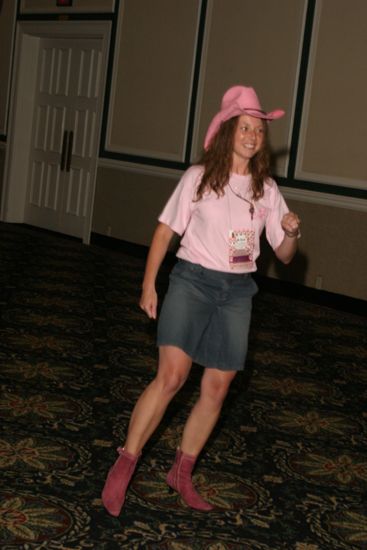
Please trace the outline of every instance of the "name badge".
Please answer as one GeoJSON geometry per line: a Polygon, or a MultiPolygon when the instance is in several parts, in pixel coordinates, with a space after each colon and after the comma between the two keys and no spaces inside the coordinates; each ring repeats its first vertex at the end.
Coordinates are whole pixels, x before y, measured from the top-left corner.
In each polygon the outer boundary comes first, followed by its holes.
{"type": "Polygon", "coordinates": [[[255,234],[253,230],[230,230],[229,235],[229,264],[232,269],[241,267],[252,268],[253,266],[253,257],[255,234]]]}

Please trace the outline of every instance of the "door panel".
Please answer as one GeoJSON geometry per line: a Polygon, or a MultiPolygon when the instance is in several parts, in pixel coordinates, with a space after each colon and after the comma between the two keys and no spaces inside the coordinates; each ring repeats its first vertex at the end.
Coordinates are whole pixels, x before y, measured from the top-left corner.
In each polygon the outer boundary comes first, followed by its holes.
{"type": "Polygon", "coordinates": [[[97,122],[101,112],[102,80],[102,41],[83,39],[42,39],[40,47],[37,104],[33,127],[33,148],[31,152],[29,191],[25,217],[27,223],[79,237],[83,237],[83,232],[93,191],[91,183],[95,173],[99,137],[96,132],[97,122]]]}
{"type": "Polygon", "coordinates": [[[88,49],[83,48],[79,50],[78,65],[79,63],[78,71],[79,77],[77,91],[77,96],[85,98],[97,98],[99,93],[99,86],[101,75],[101,52],[96,50],[90,43],[91,49],[88,49]]]}
{"type": "Polygon", "coordinates": [[[79,216],[86,216],[86,197],[88,196],[89,186],[89,174],[82,169],[74,169],[71,170],[69,179],[68,192],[66,196],[65,212],[70,215],[79,216]]]}
{"type": "MultiPolygon", "coordinates": [[[[71,47],[56,47],[53,45],[51,40],[43,39],[40,56],[40,82],[39,91],[44,94],[53,95],[68,96],[68,92],[70,80],[70,74],[72,51],[71,47]]],[[[65,43],[66,43],[66,40],[60,40],[65,43]]]]}
{"type": "Polygon", "coordinates": [[[28,223],[37,222],[40,213],[45,209],[44,215],[41,220],[40,226],[44,227],[43,221],[46,221],[47,228],[56,230],[57,224],[57,214],[60,202],[60,154],[63,139],[62,130],[64,126],[66,114],[66,109],[60,106],[44,105],[38,105],[35,116],[34,137],[34,146],[30,173],[29,212],[29,216],[28,223]],[[51,221],[52,216],[56,220],[51,221]],[[55,214],[51,214],[50,210],[55,214]]]}

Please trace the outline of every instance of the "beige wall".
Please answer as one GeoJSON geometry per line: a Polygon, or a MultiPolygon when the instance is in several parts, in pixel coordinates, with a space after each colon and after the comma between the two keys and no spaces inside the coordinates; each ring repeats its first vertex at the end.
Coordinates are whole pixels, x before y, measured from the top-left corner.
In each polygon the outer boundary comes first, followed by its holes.
{"type": "Polygon", "coordinates": [[[109,115],[106,148],[113,151],[170,160],[183,161],[187,129],[187,114],[189,108],[200,2],[196,0],[162,0],[151,2],[144,0],[130,0],[122,3],[119,18],[116,54],[114,60],[114,73],[109,115]]]}
{"type": "Polygon", "coordinates": [[[100,167],[98,171],[96,195],[92,230],[97,233],[128,241],[136,244],[149,245],[157,218],[165,202],[174,188],[177,178],[170,178],[160,175],[153,175],[100,167]]]}
{"type": "Polygon", "coordinates": [[[366,26],[367,16],[367,3],[363,0],[317,0],[305,98],[303,107],[301,133],[296,174],[301,179],[342,185],[347,187],[367,189],[366,143],[367,139],[367,110],[363,109],[367,90],[367,74],[365,61],[367,54],[366,26]]]}
{"type": "Polygon", "coordinates": [[[364,238],[367,234],[367,216],[365,212],[304,202],[287,200],[289,207],[298,213],[302,221],[302,236],[299,242],[299,250],[291,265],[285,266],[275,260],[273,255],[267,247],[263,248],[264,253],[259,264],[259,272],[282,280],[294,282],[313,288],[321,288],[327,291],[361,299],[367,300],[367,279],[366,275],[367,257],[367,249],[364,238]]]}

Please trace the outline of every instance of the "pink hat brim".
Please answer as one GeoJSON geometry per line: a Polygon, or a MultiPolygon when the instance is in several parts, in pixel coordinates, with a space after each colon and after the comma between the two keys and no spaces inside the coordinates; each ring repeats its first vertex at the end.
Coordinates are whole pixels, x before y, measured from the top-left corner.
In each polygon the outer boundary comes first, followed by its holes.
{"type": "Polygon", "coordinates": [[[259,118],[270,121],[281,118],[285,114],[285,110],[278,109],[267,113],[263,111],[254,109],[241,109],[237,106],[233,105],[226,109],[222,110],[215,115],[210,124],[207,131],[204,142],[204,148],[207,149],[213,137],[217,132],[221,124],[227,120],[236,116],[247,114],[256,118],[259,118]]]}

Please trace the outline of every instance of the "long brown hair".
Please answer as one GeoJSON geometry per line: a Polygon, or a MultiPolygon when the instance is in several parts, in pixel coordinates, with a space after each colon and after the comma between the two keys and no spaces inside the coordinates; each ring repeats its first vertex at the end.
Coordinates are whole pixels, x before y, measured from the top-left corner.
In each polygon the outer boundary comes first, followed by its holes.
{"type": "MultiPolygon", "coordinates": [[[[238,116],[230,119],[222,123],[218,131],[213,137],[209,145],[208,149],[204,151],[198,163],[204,166],[204,170],[202,178],[197,190],[196,199],[197,201],[201,199],[205,191],[212,190],[219,196],[224,195],[224,188],[228,183],[232,167],[234,135],[238,124],[238,116]]],[[[268,138],[268,130],[267,123],[263,121],[264,132],[263,145],[258,153],[249,161],[249,170],[252,177],[252,199],[256,200],[262,197],[264,193],[264,182],[270,175],[270,156],[268,138]]]]}

